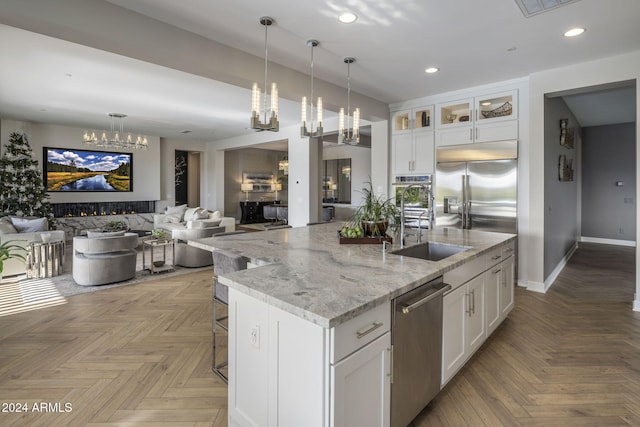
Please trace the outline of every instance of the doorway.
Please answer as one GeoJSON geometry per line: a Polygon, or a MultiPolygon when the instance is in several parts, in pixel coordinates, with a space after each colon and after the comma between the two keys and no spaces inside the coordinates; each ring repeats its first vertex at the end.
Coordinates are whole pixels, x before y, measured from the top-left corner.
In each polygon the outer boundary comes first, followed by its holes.
{"type": "Polygon", "coordinates": [[[196,207],[200,206],[201,158],[201,152],[191,152],[179,150],[175,150],[175,176],[174,180],[175,190],[175,202],[176,206],[185,204],[191,207],[196,207]]]}
{"type": "Polygon", "coordinates": [[[636,246],[637,213],[636,208],[636,152],[637,148],[636,121],[636,82],[634,80],[576,89],[560,93],[547,94],[544,105],[545,220],[544,259],[544,271],[545,283],[552,284],[580,242],[603,244],[602,250],[615,251],[616,247],[636,246]],[[574,133],[575,144],[563,144],[561,122],[574,133]],[[568,163],[575,170],[568,180],[559,170],[562,162],[565,169],[568,163]]]}

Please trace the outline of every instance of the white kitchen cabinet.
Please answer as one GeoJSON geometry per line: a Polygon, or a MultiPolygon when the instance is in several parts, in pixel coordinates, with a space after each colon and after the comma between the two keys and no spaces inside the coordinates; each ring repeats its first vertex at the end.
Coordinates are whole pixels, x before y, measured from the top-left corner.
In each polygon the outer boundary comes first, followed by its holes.
{"type": "Polygon", "coordinates": [[[486,338],[486,334],[484,314],[485,310],[484,295],[484,275],[479,275],[449,293],[443,296],[443,338],[442,385],[446,384],[464,364],[468,359],[480,346],[486,338]]]}
{"type": "Polygon", "coordinates": [[[316,426],[320,427],[367,426],[388,427],[390,420],[390,303],[380,305],[334,328],[327,329],[233,289],[229,289],[229,426],[316,426]]]}
{"type": "Polygon", "coordinates": [[[497,328],[501,321],[502,310],[501,303],[502,294],[501,290],[503,286],[503,275],[501,266],[499,265],[493,267],[486,272],[485,273],[485,281],[486,323],[487,334],[490,334],[497,328]]]}
{"type": "Polygon", "coordinates": [[[392,155],[393,163],[392,174],[397,175],[424,174],[432,174],[434,170],[434,132],[430,131],[422,131],[392,136],[392,155]]]}
{"type": "Polygon", "coordinates": [[[456,145],[461,144],[518,139],[517,90],[504,92],[438,104],[436,106],[436,131],[435,140],[436,146],[456,145]]]}
{"type": "Polygon", "coordinates": [[[511,256],[502,262],[501,268],[502,272],[501,305],[500,303],[501,313],[501,319],[504,319],[513,308],[514,304],[515,271],[515,257],[511,256]]]}
{"type": "Polygon", "coordinates": [[[390,360],[391,334],[388,332],[331,367],[331,388],[336,391],[333,397],[332,413],[330,417],[332,421],[331,426],[338,427],[351,427],[390,426],[390,360]]]}
{"type": "Polygon", "coordinates": [[[410,133],[414,130],[419,131],[433,130],[433,123],[434,109],[433,105],[429,105],[398,111],[392,113],[392,134],[410,133]]]}

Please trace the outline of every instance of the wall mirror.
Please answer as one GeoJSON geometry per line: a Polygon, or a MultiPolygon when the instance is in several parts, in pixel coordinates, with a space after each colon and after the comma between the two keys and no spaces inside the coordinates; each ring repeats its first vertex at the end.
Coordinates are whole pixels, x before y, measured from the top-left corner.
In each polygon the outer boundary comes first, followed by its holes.
{"type": "Polygon", "coordinates": [[[323,203],[351,204],[351,158],[339,159],[324,160],[324,169],[322,186],[323,194],[323,203]]]}

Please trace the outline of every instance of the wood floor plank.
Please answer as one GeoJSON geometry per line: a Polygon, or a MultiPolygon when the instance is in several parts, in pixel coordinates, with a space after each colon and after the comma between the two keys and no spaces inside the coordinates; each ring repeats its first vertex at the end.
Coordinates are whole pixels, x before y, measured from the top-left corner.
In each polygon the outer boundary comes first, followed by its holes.
{"type": "MultiPolygon", "coordinates": [[[[0,402],[71,403],[74,409],[68,413],[0,413],[0,426],[116,426],[227,427],[227,386],[211,370],[211,271],[203,271],[177,277],[167,278],[66,298],[64,304],[0,317],[0,402]]],[[[410,427],[519,426],[640,426],[640,314],[630,310],[635,290],[635,249],[582,243],[547,295],[516,288],[516,308],[469,362],[412,423],[410,427]]]]}

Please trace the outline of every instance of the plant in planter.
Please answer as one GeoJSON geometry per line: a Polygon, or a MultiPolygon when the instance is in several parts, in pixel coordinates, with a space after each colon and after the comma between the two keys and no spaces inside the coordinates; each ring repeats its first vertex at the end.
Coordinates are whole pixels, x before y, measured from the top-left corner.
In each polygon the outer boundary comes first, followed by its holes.
{"type": "Polygon", "coordinates": [[[364,196],[363,202],[357,209],[352,220],[353,225],[362,227],[365,236],[376,237],[381,237],[385,236],[387,228],[392,227],[399,222],[400,214],[400,210],[395,204],[394,199],[381,196],[376,196],[373,190],[372,184],[369,180],[368,187],[363,188],[362,192],[364,196]]]}
{"type": "Polygon", "coordinates": [[[162,229],[153,229],[151,232],[152,237],[158,240],[162,240],[164,239],[166,235],[166,231],[162,229]]]}
{"type": "Polygon", "coordinates": [[[16,242],[13,240],[3,242],[0,246],[0,276],[2,275],[4,262],[10,259],[15,258],[22,259],[24,262],[26,259],[24,253],[26,252],[26,248],[11,242],[16,242]]]}

